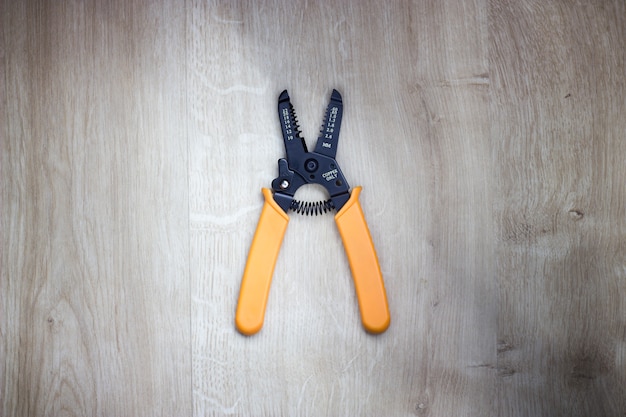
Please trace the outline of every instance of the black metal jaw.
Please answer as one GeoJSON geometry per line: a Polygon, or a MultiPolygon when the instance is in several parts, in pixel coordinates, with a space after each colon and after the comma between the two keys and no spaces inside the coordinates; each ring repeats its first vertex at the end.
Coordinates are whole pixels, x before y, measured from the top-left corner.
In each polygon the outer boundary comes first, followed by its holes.
{"type": "Polygon", "coordinates": [[[307,214],[318,214],[318,211],[327,211],[333,208],[340,210],[350,197],[349,186],[335,158],[343,108],[341,95],[337,91],[333,90],[317,144],[314,152],[308,152],[305,141],[301,136],[295,112],[286,89],[279,97],[278,110],[287,157],[279,159],[278,164],[279,176],[272,181],[272,187],[274,191],[274,198],[278,205],[286,212],[290,209],[307,214]],[[329,192],[330,202],[309,203],[309,209],[304,208],[300,202],[294,205],[294,195],[298,188],[306,184],[319,184],[329,192]]]}

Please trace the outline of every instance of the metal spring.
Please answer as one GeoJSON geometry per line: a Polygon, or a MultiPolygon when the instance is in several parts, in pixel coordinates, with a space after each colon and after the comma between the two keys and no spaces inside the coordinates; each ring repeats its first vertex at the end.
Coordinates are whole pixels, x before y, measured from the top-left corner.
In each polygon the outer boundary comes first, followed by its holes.
{"type": "Polygon", "coordinates": [[[335,209],[335,207],[331,200],[311,202],[304,202],[293,199],[289,208],[299,214],[304,215],[319,215],[331,211],[335,209]]]}

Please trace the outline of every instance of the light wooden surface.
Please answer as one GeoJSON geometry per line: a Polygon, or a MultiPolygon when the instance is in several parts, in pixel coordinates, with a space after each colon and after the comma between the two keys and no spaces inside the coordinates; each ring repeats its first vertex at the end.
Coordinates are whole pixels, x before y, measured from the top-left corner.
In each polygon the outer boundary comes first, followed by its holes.
{"type": "MultiPolygon", "coordinates": [[[[14,2],[0,1],[1,236],[0,285],[0,416],[223,416],[626,416],[626,52],[626,5],[621,1],[502,0],[398,2],[306,2],[154,1],[14,2]],[[348,264],[332,216],[304,217],[292,214],[274,276],[263,331],[250,338],[234,329],[234,312],[245,261],[263,201],[260,191],[277,175],[276,160],[284,155],[276,110],[277,95],[288,88],[306,137],[313,146],[332,87],[344,94],[344,119],[337,158],[351,186],[363,185],[362,202],[385,278],[393,323],[385,334],[371,337],[362,330],[348,264]]],[[[302,189],[298,197],[311,201],[324,197],[318,189],[302,189]]]]}

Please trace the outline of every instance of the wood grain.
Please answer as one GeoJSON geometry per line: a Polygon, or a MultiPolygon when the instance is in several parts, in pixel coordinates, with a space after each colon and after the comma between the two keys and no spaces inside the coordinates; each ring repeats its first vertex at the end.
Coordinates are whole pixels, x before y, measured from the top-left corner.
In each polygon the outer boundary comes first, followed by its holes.
{"type": "Polygon", "coordinates": [[[151,2],[127,4],[24,2],[4,2],[3,7],[3,80],[4,122],[2,128],[2,301],[2,335],[3,341],[2,416],[119,415],[184,415],[190,413],[189,244],[185,230],[188,226],[185,95],[177,88],[185,82],[184,51],[176,43],[184,37],[184,14],[171,4],[151,2]]]}
{"type": "Polygon", "coordinates": [[[500,286],[498,321],[498,372],[500,377],[498,396],[501,415],[516,416],[592,415],[621,416],[626,414],[626,358],[625,354],[626,330],[624,295],[626,291],[625,200],[625,85],[625,7],[621,2],[592,5],[580,1],[565,5],[559,2],[512,2],[492,2],[490,19],[492,84],[491,102],[493,155],[498,180],[495,204],[498,224],[498,279],[500,286]]]}
{"type": "MultiPolygon", "coordinates": [[[[626,228],[625,224],[626,132],[626,9],[622,1],[497,0],[397,2],[165,0],[51,2],[0,2],[0,194],[2,251],[0,258],[0,416],[114,415],[215,416],[347,415],[386,416],[626,416],[626,228]],[[391,311],[391,328],[380,336],[369,335],[362,329],[349,266],[332,216],[292,216],[276,266],[263,329],[251,338],[235,331],[234,316],[241,277],[263,201],[260,191],[277,175],[277,159],[285,155],[275,106],[279,92],[288,88],[310,148],[314,144],[331,89],[338,89],[344,98],[344,117],[337,159],[351,186],[363,185],[361,202],[380,260],[391,311]]],[[[326,198],[320,189],[305,186],[296,197],[307,200],[326,198]]]]}

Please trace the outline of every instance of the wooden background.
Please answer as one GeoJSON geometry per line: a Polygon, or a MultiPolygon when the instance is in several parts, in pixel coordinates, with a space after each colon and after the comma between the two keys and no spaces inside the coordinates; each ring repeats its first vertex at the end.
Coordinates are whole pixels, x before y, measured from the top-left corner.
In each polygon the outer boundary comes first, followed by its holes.
{"type": "MultiPolygon", "coordinates": [[[[4,1],[0,2],[1,268],[0,291],[0,415],[5,416],[597,416],[626,416],[626,4],[621,0],[430,0],[410,2],[352,1],[4,1]],[[276,109],[277,95],[288,88],[310,145],[314,143],[332,87],[343,93],[345,108],[338,159],[351,185],[363,185],[361,202],[377,248],[389,298],[392,323],[386,334],[371,337],[362,330],[349,268],[332,216],[308,218],[293,214],[276,268],[263,331],[244,338],[234,329],[234,313],[242,272],[263,201],[260,191],[277,175],[276,160],[284,155],[276,109]]],[[[323,196],[316,188],[302,190],[297,197],[313,200],[323,196]]]]}

